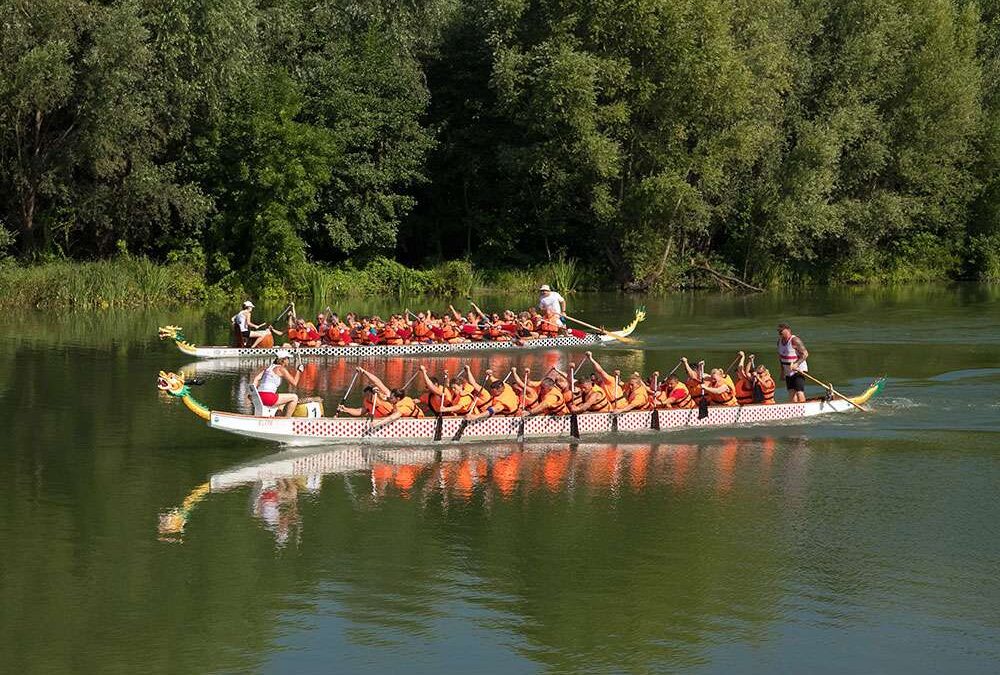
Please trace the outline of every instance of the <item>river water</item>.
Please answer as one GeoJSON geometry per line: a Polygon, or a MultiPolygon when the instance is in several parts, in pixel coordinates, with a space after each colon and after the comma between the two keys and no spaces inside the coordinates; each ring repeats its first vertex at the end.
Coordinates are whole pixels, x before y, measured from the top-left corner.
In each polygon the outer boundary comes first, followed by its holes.
{"type": "MultiPolygon", "coordinates": [[[[7,672],[277,673],[815,672],[995,673],[1000,661],[1000,288],[959,286],[806,291],[745,297],[695,294],[648,301],[640,348],[602,349],[600,359],[624,372],[671,369],[681,354],[725,367],[739,348],[755,352],[774,368],[775,323],[787,319],[812,351],[811,372],[853,393],[882,373],[890,380],[871,411],[770,426],[674,432],[610,443],[383,447],[341,446],[282,452],[278,446],[215,432],[155,389],[158,370],[180,370],[205,380],[194,395],[215,409],[241,409],[250,366],[194,364],[155,336],[157,324],[180,323],[197,343],[224,339],[226,314],[179,311],[46,315],[26,312],[0,318],[0,402],[3,412],[0,497],[0,670],[7,672]],[[160,536],[158,519],[187,500],[183,534],[160,536]]],[[[627,322],[638,300],[613,294],[571,297],[574,313],[610,327],[627,322]]],[[[303,390],[324,396],[331,411],[351,372],[351,363],[322,362],[308,368],[303,390]]],[[[468,357],[476,368],[565,364],[580,353],[551,351],[468,357]]],[[[463,361],[440,359],[371,362],[374,372],[402,382],[419,363],[453,372],[463,361]]],[[[371,298],[354,308],[387,311],[398,302],[371,298]]]]}

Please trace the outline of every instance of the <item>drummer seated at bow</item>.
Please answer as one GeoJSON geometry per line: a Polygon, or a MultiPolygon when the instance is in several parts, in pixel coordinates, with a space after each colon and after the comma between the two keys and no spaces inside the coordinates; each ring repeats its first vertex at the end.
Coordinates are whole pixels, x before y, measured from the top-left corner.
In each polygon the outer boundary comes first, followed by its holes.
{"type": "MultiPolygon", "coordinates": [[[[234,331],[239,337],[237,346],[255,348],[269,335],[269,325],[252,323],[252,312],[255,306],[249,299],[243,302],[241,310],[231,318],[234,331]]],[[[281,331],[270,329],[280,335],[281,331]]]]}
{"type": "Polygon", "coordinates": [[[285,406],[283,415],[291,418],[299,401],[298,395],[293,393],[276,393],[283,380],[288,382],[292,386],[297,386],[304,366],[300,364],[297,369],[289,370],[288,365],[292,354],[284,349],[278,349],[274,362],[256,374],[252,380],[252,384],[257,390],[262,404],[269,407],[285,406]]]}
{"type": "Polygon", "coordinates": [[[626,405],[623,389],[621,386],[618,370],[614,375],[608,373],[593,357],[592,352],[588,351],[585,355],[594,368],[594,373],[591,378],[595,378],[595,382],[604,389],[612,405],[612,409],[618,411],[626,405]]]}
{"type": "Polygon", "coordinates": [[[702,391],[707,395],[709,404],[712,405],[729,407],[738,405],[736,398],[734,385],[729,381],[727,381],[727,374],[720,368],[716,368],[711,371],[711,375],[701,387],[702,391]]]}

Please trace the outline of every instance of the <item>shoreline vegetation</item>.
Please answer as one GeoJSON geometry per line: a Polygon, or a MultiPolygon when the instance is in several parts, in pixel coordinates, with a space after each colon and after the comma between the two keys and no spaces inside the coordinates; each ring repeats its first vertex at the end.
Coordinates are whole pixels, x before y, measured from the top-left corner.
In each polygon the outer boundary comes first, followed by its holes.
{"type": "Polygon", "coordinates": [[[32,0],[6,11],[0,59],[0,253],[2,304],[132,306],[166,299],[267,298],[329,293],[463,293],[475,288],[522,290],[543,281],[558,287],[656,293],[695,287],[748,290],[790,285],[1000,280],[1000,0],[767,0],[760,2],[647,0],[631,5],[532,0],[433,0],[401,5],[363,0],[165,1],[32,0]],[[570,265],[575,284],[552,277],[570,265]]]}
{"type": "MultiPolygon", "coordinates": [[[[564,293],[619,290],[593,272],[581,269],[576,261],[563,259],[522,270],[475,270],[468,261],[451,261],[425,269],[413,269],[386,258],[378,258],[359,269],[347,265],[335,269],[324,265],[310,266],[290,284],[267,288],[260,294],[238,285],[209,284],[202,269],[188,260],[175,260],[165,263],[126,254],[110,259],[85,262],[64,260],[25,265],[12,259],[0,260],[0,308],[136,309],[157,306],[202,305],[212,307],[231,305],[251,296],[260,301],[282,302],[288,299],[321,303],[337,298],[373,296],[405,298],[424,296],[456,297],[476,294],[511,295],[533,294],[541,284],[549,284],[564,293]]],[[[719,290],[729,292],[752,292],[737,280],[730,282],[728,273],[705,274],[705,266],[691,265],[673,290],[719,290]]],[[[901,286],[955,280],[927,273],[927,269],[905,271],[877,280],[881,284],[901,286]]],[[[840,283],[860,287],[876,285],[875,280],[863,283],[853,280],[840,283]]],[[[808,287],[811,283],[799,279],[793,287],[808,287]]]]}

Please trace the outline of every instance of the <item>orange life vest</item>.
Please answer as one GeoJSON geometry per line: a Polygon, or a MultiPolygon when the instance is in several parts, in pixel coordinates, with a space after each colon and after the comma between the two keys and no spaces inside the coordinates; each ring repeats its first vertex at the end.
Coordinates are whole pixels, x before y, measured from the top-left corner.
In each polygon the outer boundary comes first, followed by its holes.
{"type": "MultiPolygon", "coordinates": [[[[601,386],[594,385],[590,393],[597,392],[599,398],[599,402],[589,408],[589,412],[607,412],[611,410],[611,404],[606,392],[601,386]]],[[[590,398],[589,393],[587,398],[590,398]]]]}
{"type": "Polygon", "coordinates": [[[395,410],[394,406],[383,398],[379,397],[376,402],[366,398],[363,401],[363,407],[367,414],[376,418],[380,418],[388,416],[395,410]],[[372,412],[373,404],[375,402],[374,411],[374,416],[372,412]]]}
{"type": "Polygon", "coordinates": [[[763,404],[767,405],[771,405],[775,404],[775,397],[774,399],[776,385],[770,375],[757,375],[757,383],[763,394],[763,404]]]}
{"type": "Polygon", "coordinates": [[[543,407],[543,414],[554,415],[559,415],[565,413],[565,402],[562,393],[559,389],[553,388],[548,391],[541,399],[541,403],[543,407]]]}
{"type": "Polygon", "coordinates": [[[734,389],[724,381],[725,389],[723,393],[719,394],[709,392],[708,395],[709,402],[715,405],[728,406],[734,406],[738,405],[736,401],[734,389]]]}
{"type": "Polygon", "coordinates": [[[396,410],[400,412],[403,417],[421,418],[425,416],[422,411],[418,406],[416,401],[410,397],[406,396],[396,402],[396,410]]]}
{"type": "Polygon", "coordinates": [[[631,387],[627,399],[627,404],[631,405],[632,403],[639,402],[639,405],[633,408],[633,410],[647,410],[651,408],[648,392],[643,384],[639,387],[631,387]]]}
{"type": "Polygon", "coordinates": [[[436,414],[439,414],[441,406],[451,406],[451,394],[450,390],[446,389],[442,402],[442,396],[432,393],[428,390],[423,392],[420,397],[420,401],[432,411],[436,414]]]}
{"type": "Polygon", "coordinates": [[[673,408],[686,409],[694,408],[696,405],[687,386],[681,382],[669,392],[668,397],[671,401],[673,408]],[[683,396],[678,395],[680,391],[683,392],[683,396]]]}
{"type": "Polygon", "coordinates": [[[751,382],[742,377],[737,380],[735,387],[735,395],[739,405],[749,405],[754,403],[753,396],[753,386],[751,382]]]}
{"type": "Polygon", "coordinates": [[[702,395],[702,388],[701,390],[702,383],[698,379],[689,377],[684,383],[691,397],[697,399],[702,395]]]}
{"type": "Polygon", "coordinates": [[[489,405],[494,408],[494,413],[500,415],[510,415],[517,411],[520,404],[519,398],[517,394],[511,386],[505,383],[500,393],[493,397],[489,405]]]}

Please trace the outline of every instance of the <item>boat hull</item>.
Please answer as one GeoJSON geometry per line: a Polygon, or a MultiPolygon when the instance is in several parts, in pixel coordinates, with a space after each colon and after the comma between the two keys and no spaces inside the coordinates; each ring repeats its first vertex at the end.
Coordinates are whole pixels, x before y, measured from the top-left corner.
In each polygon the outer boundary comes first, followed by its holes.
{"type": "MultiPolygon", "coordinates": [[[[682,410],[638,411],[617,414],[605,413],[584,413],[576,416],[576,436],[571,424],[572,416],[535,416],[522,419],[517,417],[493,417],[469,422],[462,430],[460,440],[464,442],[487,441],[516,441],[520,439],[573,439],[584,436],[610,436],[626,434],[661,433],[669,431],[710,427],[732,427],[801,419],[827,414],[852,411],[855,407],[848,400],[834,399],[772,405],[753,405],[734,407],[710,407],[706,417],[700,419],[698,409],[682,410]]],[[[366,418],[267,418],[213,411],[208,422],[212,428],[237,434],[294,446],[342,443],[385,443],[390,442],[429,443],[454,441],[463,423],[462,418],[441,418],[401,419],[375,429],[366,418]]],[[[852,401],[862,405],[879,389],[876,384],[852,401]]]]}
{"type": "MultiPolygon", "coordinates": [[[[583,339],[569,336],[552,338],[538,338],[526,341],[520,346],[510,342],[492,342],[488,341],[453,343],[415,343],[403,345],[363,345],[300,347],[294,351],[303,357],[345,357],[353,358],[390,357],[416,355],[451,355],[459,353],[493,351],[519,351],[551,348],[588,347],[613,344],[619,342],[614,337],[588,333],[583,339]]],[[[176,341],[177,348],[183,353],[201,359],[272,358],[277,348],[242,348],[218,346],[196,346],[183,341],[176,341]]]]}

